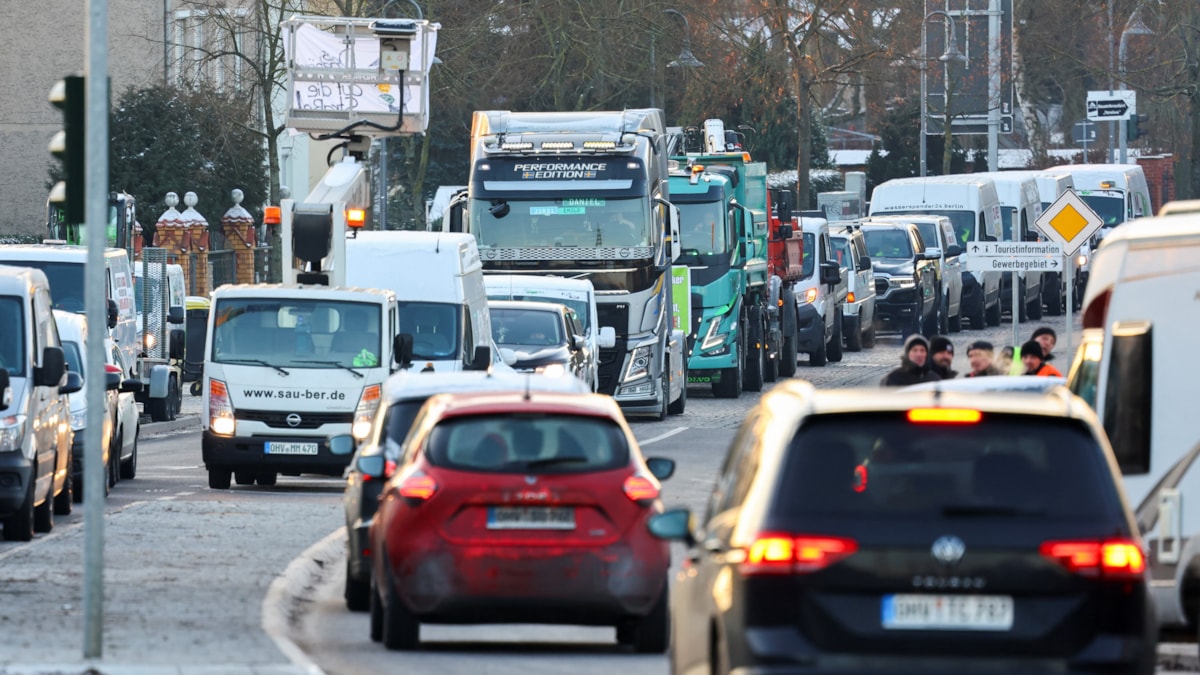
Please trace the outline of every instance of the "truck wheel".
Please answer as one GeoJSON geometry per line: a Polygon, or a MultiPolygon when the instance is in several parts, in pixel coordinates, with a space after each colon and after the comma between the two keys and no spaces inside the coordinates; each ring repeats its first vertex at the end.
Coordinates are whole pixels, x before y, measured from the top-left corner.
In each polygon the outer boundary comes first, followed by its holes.
{"type": "Polygon", "coordinates": [[[658,422],[664,421],[667,418],[669,410],[670,380],[669,370],[665,364],[662,368],[662,372],[660,384],[661,389],[660,404],[658,411],[651,416],[652,420],[658,422]]]}
{"type": "Polygon", "coordinates": [[[948,319],[948,325],[950,333],[956,333],[961,332],[963,328],[962,323],[962,318],[963,309],[960,300],[959,312],[958,314],[948,319]]]}
{"type": "Polygon", "coordinates": [[[948,303],[948,296],[939,304],[937,325],[939,333],[945,335],[949,333],[950,329],[948,303]]]}
{"type": "Polygon", "coordinates": [[[874,348],[876,341],[876,330],[874,321],[872,321],[865,332],[863,333],[862,344],[864,348],[874,348]]]}
{"type": "Polygon", "coordinates": [[[1033,297],[1029,298],[1027,313],[1029,318],[1037,320],[1043,318],[1043,302],[1041,285],[1034,293],[1033,297]]]}
{"type": "Polygon", "coordinates": [[[135,438],[133,444],[132,454],[128,460],[122,460],[120,464],[120,478],[125,479],[132,479],[136,477],[137,465],[138,439],[135,431],[135,438]]]}
{"type": "Polygon", "coordinates": [[[668,409],[669,414],[674,415],[680,415],[685,412],[687,401],[687,384],[686,379],[682,385],[679,398],[669,404],[668,409]]]}
{"type": "Polygon", "coordinates": [[[31,470],[29,483],[28,483],[24,500],[15,512],[3,521],[3,538],[8,541],[14,541],[27,542],[32,540],[34,535],[34,492],[36,481],[37,469],[35,464],[31,470]]]}
{"type": "Polygon", "coordinates": [[[744,359],[745,363],[743,387],[744,391],[758,392],[762,390],[764,379],[764,355],[761,316],[757,308],[751,308],[749,312],[748,321],[742,325],[746,333],[744,359]]]}
{"type": "Polygon", "coordinates": [[[826,365],[827,361],[826,343],[823,338],[818,340],[818,346],[816,350],[809,353],[809,365],[815,367],[821,367],[826,365]]]}
{"type": "MultiPolygon", "coordinates": [[[[34,511],[33,528],[35,533],[46,533],[51,531],[54,525],[53,516],[54,493],[53,476],[51,476],[50,485],[44,499],[40,505],[35,506],[34,511]]],[[[31,482],[34,482],[33,477],[37,474],[31,474],[31,482]]]]}
{"type": "Polygon", "coordinates": [[[836,362],[841,362],[843,355],[843,315],[840,309],[836,313],[834,324],[834,333],[827,347],[827,356],[829,361],[836,362]]]}
{"type": "Polygon", "coordinates": [[[68,471],[64,483],[64,487],[60,493],[53,498],[54,515],[69,515],[72,511],[74,499],[74,475],[73,471],[68,471]]]}
{"type": "Polygon", "coordinates": [[[240,470],[234,472],[234,480],[237,485],[243,486],[254,485],[256,477],[256,474],[248,470],[240,470]]]}
{"type": "Polygon", "coordinates": [[[216,467],[210,467],[208,470],[208,482],[210,489],[222,490],[226,490],[230,488],[232,475],[232,471],[226,468],[216,467]]]}
{"type": "Polygon", "coordinates": [[[726,398],[735,399],[741,396],[742,390],[743,374],[744,332],[739,331],[739,335],[737,339],[738,357],[735,361],[736,367],[720,370],[720,381],[712,384],[713,395],[719,398],[726,398]]]}
{"type": "Polygon", "coordinates": [[[1044,300],[1046,308],[1046,313],[1052,316],[1058,316],[1064,314],[1064,294],[1062,288],[1062,284],[1060,279],[1054,278],[1044,292],[1044,300]]]}
{"type": "Polygon", "coordinates": [[[199,396],[202,390],[202,383],[198,380],[191,382],[190,389],[190,394],[193,396],[199,396]]]}
{"type": "MultiPolygon", "coordinates": [[[[1002,318],[1002,308],[1001,303],[998,298],[997,301],[993,306],[986,309],[985,314],[986,314],[985,321],[986,325],[990,327],[1000,326],[1002,318]]],[[[983,324],[979,325],[982,329],[983,324]]]]}
{"type": "Polygon", "coordinates": [[[168,392],[168,397],[158,398],[149,398],[146,402],[145,407],[150,416],[152,421],[157,422],[169,421],[170,417],[170,397],[168,392]]]}
{"type": "MultiPolygon", "coordinates": [[[[790,322],[792,326],[792,334],[784,336],[781,351],[779,370],[780,374],[785,377],[791,377],[795,375],[797,369],[798,351],[797,339],[795,327],[797,322],[793,315],[793,320],[790,322]]],[[[790,301],[783,306],[793,313],[796,309],[794,303],[790,301]]],[[[781,321],[786,334],[788,321],[781,321]]]]}
{"type": "MultiPolygon", "coordinates": [[[[848,331],[843,322],[843,331],[846,345],[846,350],[852,352],[860,352],[863,348],[862,314],[860,313],[854,317],[853,325],[849,326],[848,331]]],[[[846,318],[842,317],[844,322],[846,318]]]]}

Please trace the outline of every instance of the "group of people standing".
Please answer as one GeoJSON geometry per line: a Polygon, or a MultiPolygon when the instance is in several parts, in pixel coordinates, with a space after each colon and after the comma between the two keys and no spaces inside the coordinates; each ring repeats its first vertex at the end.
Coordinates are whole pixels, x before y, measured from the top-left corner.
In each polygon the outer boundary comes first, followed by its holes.
{"type": "MultiPolygon", "coordinates": [[[[1029,340],[1019,347],[1020,366],[1013,368],[1014,351],[1012,347],[1005,347],[997,358],[993,344],[984,340],[976,340],[967,347],[967,356],[972,370],[963,377],[976,377],[1009,374],[1063,377],[1062,373],[1050,363],[1057,340],[1056,332],[1047,325],[1036,329],[1029,340]]],[[[928,339],[919,334],[913,334],[905,340],[900,366],[888,373],[881,382],[882,386],[904,386],[925,382],[952,379],[958,376],[958,372],[952,369],[955,347],[950,339],[941,335],[928,339]]]]}

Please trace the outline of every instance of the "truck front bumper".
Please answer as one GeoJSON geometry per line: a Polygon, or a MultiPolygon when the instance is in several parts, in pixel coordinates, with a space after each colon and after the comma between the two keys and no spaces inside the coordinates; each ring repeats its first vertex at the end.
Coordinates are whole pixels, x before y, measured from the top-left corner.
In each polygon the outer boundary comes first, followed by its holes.
{"type": "Polygon", "coordinates": [[[339,455],[331,452],[328,436],[267,436],[229,437],[217,436],[207,429],[202,432],[202,457],[207,469],[216,467],[236,471],[273,472],[287,474],[315,474],[331,476],[342,476],[353,455],[353,447],[349,453],[339,455]],[[317,454],[277,454],[268,452],[268,443],[307,443],[316,445],[317,454]]]}

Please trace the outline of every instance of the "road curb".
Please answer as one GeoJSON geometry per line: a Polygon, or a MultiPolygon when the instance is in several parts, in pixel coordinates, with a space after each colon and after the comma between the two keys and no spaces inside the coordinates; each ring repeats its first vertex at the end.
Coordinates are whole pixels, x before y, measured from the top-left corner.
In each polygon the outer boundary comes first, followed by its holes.
{"type": "Polygon", "coordinates": [[[200,419],[199,415],[193,414],[181,414],[175,420],[169,421],[147,423],[140,425],[140,433],[144,435],[157,435],[190,430],[200,427],[200,419]]]}
{"type": "Polygon", "coordinates": [[[273,639],[280,650],[294,665],[302,667],[307,675],[325,675],[324,671],[310,659],[291,637],[304,635],[304,621],[311,609],[316,591],[321,585],[326,575],[333,571],[336,562],[344,557],[346,531],[344,527],[340,527],[307,549],[291,562],[281,575],[272,582],[262,603],[262,626],[267,635],[273,639]]]}

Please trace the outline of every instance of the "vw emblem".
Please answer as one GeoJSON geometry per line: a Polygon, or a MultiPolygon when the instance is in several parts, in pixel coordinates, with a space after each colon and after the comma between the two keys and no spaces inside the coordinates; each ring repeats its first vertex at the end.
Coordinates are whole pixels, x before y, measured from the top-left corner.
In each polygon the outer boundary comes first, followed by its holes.
{"type": "Polygon", "coordinates": [[[537,481],[537,477],[532,475],[527,475],[524,479],[527,485],[534,485],[537,481]]]}
{"type": "Polygon", "coordinates": [[[300,426],[302,419],[300,415],[295,413],[291,413],[286,418],[286,422],[289,426],[294,428],[300,426]]]}
{"type": "Polygon", "coordinates": [[[945,565],[953,565],[960,561],[965,553],[965,543],[959,538],[952,535],[947,535],[939,538],[934,542],[931,548],[931,552],[934,558],[945,565]]]}

